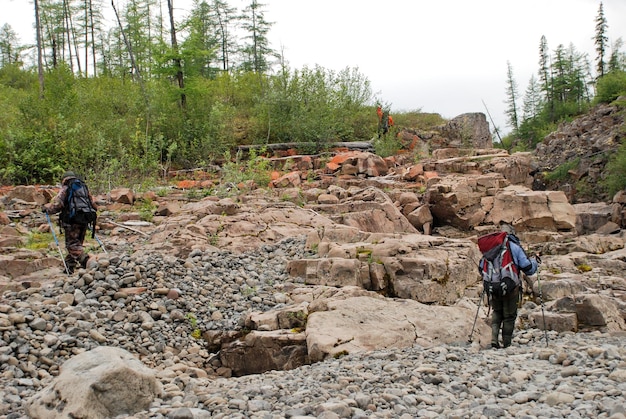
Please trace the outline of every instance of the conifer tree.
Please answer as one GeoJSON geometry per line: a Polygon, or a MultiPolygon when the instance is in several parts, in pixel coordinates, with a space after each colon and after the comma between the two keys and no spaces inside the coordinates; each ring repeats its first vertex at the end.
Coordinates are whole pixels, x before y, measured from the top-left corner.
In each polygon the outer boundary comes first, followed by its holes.
{"type": "Polygon", "coordinates": [[[0,67],[5,67],[3,66],[19,63],[20,48],[18,45],[18,39],[17,34],[9,24],[5,23],[0,29],[0,67]]]}
{"type": "Polygon", "coordinates": [[[622,71],[626,70],[626,55],[620,51],[623,44],[622,38],[618,38],[613,44],[612,46],[610,58],[608,64],[608,72],[617,71],[622,71]]]}
{"type": "Polygon", "coordinates": [[[220,57],[221,65],[223,71],[229,71],[231,68],[230,58],[231,54],[235,53],[237,48],[237,42],[231,31],[231,27],[237,22],[236,9],[228,6],[227,2],[220,0],[213,0],[213,7],[217,26],[215,35],[220,44],[218,57],[220,57]]]}
{"type": "Polygon", "coordinates": [[[242,52],[244,57],[241,67],[246,71],[252,71],[259,74],[266,72],[270,66],[268,59],[271,55],[275,55],[269,45],[269,41],[267,37],[271,24],[265,20],[263,9],[265,5],[257,2],[257,0],[252,0],[249,6],[245,8],[243,14],[241,15],[242,27],[247,34],[244,38],[249,42],[243,46],[242,52]]]}
{"type": "Polygon", "coordinates": [[[507,61],[507,74],[506,95],[506,99],[505,103],[508,105],[505,114],[507,115],[507,119],[508,125],[514,130],[512,131],[517,131],[519,126],[517,106],[518,92],[518,87],[513,74],[513,69],[509,61],[507,61]]]}
{"type": "Polygon", "coordinates": [[[534,75],[531,75],[525,94],[523,102],[523,120],[533,119],[537,117],[541,111],[543,104],[541,93],[541,89],[538,82],[534,75]]]}
{"type": "Polygon", "coordinates": [[[548,46],[546,37],[543,34],[540,41],[539,54],[539,80],[540,88],[543,92],[545,96],[545,100],[548,111],[548,115],[550,120],[553,118],[554,110],[554,101],[552,89],[551,67],[548,46]]]}
{"type": "Polygon", "coordinates": [[[608,25],[604,14],[603,3],[600,2],[598,13],[595,21],[596,23],[596,30],[594,39],[594,43],[596,47],[597,56],[596,61],[596,69],[598,78],[602,77],[605,73],[606,62],[605,64],[606,51],[608,44],[608,38],[607,33],[608,25]]]}
{"type": "Polygon", "coordinates": [[[216,36],[218,25],[216,19],[217,11],[213,11],[206,1],[198,2],[197,0],[189,18],[184,22],[184,27],[188,33],[188,35],[181,45],[181,50],[184,57],[184,67],[185,75],[191,77],[195,76],[210,77],[214,77],[219,70],[219,64],[217,58],[216,52],[219,48],[219,42],[216,36]]]}

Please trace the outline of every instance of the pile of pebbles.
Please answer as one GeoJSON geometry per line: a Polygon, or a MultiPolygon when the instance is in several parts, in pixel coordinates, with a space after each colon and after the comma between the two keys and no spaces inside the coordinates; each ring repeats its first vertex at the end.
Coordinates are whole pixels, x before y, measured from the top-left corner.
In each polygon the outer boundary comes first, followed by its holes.
{"type": "Polygon", "coordinates": [[[191,379],[179,383],[179,392],[166,400],[158,401],[149,411],[138,414],[136,418],[321,418],[325,419],[346,418],[474,418],[479,419],[495,417],[514,418],[603,418],[624,419],[626,411],[626,357],[625,337],[596,332],[578,334],[568,333],[558,335],[551,332],[546,346],[544,332],[536,330],[518,332],[511,347],[504,349],[481,349],[476,345],[448,345],[429,348],[414,347],[353,354],[287,371],[275,371],[230,379],[202,380],[191,379]]]}
{"type": "Polygon", "coordinates": [[[155,371],[163,389],[161,397],[153,402],[150,409],[131,416],[138,419],[227,418],[414,418],[474,418],[497,417],[534,418],[626,418],[626,335],[597,332],[555,334],[532,329],[517,331],[511,348],[482,350],[477,343],[423,348],[418,346],[348,355],[288,371],[276,371],[241,377],[220,377],[220,360],[208,352],[202,341],[194,337],[194,330],[239,330],[248,311],[267,311],[289,302],[284,289],[300,285],[284,271],[288,261],[310,256],[304,251],[304,236],[242,254],[223,251],[208,253],[193,251],[185,260],[161,254],[134,253],[101,256],[92,267],[43,287],[5,293],[0,300],[0,419],[25,419],[24,402],[50,382],[58,372],[59,365],[76,354],[103,344],[127,349],[155,371]]]}
{"type": "Polygon", "coordinates": [[[207,371],[209,375],[217,374],[221,367],[218,357],[210,355],[194,331],[224,331],[241,330],[245,315],[251,311],[267,311],[288,302],[283,287],[296,285],[285,270],[288,260],[305,258],[305,236],[287,239],[275,245],[265,245],[251,252],[237,254],[227,251],[206,252],[192,251],[185,260],[156,253],[102,254],[86,269],[79,270],[72,277],[64,277],[39,288],[5,292],[0,298],[0,415],[19,410],[20,400],[47,384],[49,378],[56,375],[61,364],[74,355],[101,345],[115,346],[136,354],[148,367],[157,368],[175,363],[207,371]]]}

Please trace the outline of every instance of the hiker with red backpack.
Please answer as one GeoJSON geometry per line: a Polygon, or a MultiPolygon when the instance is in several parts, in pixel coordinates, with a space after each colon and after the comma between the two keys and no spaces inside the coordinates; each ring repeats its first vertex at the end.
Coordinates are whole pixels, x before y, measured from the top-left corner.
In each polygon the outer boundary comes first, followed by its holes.
{"type": "Polygon", "coordinates": [[[527,275],[532,275],[536,273],[540,262],[539,256],[528,257],[523,249],[512,225],[505,223],[501,223],[501,232],[489,234],[478,239],[478,243],[483,256],[479,264],[479,270],[483,278],[483,283],[492,311],[492,332],[491,347],[500,349],[499,336],[501,330],[502,334],[502,346],[506,348],[511,345],[516,318],[518,301],[521,293],[521,276],[520,271],[527,275]]]}
{"type": "Polygon", "coordinates": [[[68,253],[65,258],[65,266],[68,274],[72,274],[77,266],[86,267],[89,256],[84,250],[83,245],[88,227],[92,229],[92,236],[95,232],[95,227],[97,207],[86,185],[73,171],[64,172],[61,184],[61,189],[51,202],[42,206],[42,211],[47,214],[55,214],[60,212],[59,220],[65,234],[65,245],[68,253]]]}

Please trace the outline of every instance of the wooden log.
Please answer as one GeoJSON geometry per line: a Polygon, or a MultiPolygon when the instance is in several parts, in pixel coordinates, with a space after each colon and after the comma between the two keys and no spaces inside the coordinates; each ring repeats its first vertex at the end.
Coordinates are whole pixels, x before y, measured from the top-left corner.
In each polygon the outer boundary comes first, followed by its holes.
{"type": "MultiPolygon", "coordinates": [[[[320,145],[313,142],[291,142],[287,143],[277,143],[257,145],[242,145],[238,146],[238,151],[247,152],[251,150],[259,150],[264,148],[271,151],[295,149],[315,149],[315,147],[320,145]]],[[[325,144],[331,148],[344,148],[351,150],[373,151],[374,149],[372,143],[368,141],[356,141],[352,142],[336,142],[325,144]]]]}

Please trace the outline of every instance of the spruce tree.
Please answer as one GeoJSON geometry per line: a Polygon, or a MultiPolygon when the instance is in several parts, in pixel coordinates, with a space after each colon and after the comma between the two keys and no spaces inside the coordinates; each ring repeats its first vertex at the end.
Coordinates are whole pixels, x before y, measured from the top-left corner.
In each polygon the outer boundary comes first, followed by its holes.
{"type": "Polygon", "coordinates": [[[619,38],[613,43],[610,58],[608,64],[608,72],[617,71],[622,71],[626,70],[626,54],[620,52],[623,42],[622,38],[619,38]]]}
{"type": "Polygon", "coordinates": [[[531,75],[525,94],[523,102],[523,120],[534,119],[540,114],[543,104],[541,93],[541,89],[538,82],[534,75],[531,75]]]}
{"type": "Polygon", "coordinates": [[[595,21],[596,23],[596,30],[594,39],[594,43],[596,47],[597,56],[596,69],[598,78],[602,77],[605,73],[605,65],[606,50],[608,43],[608,36],[606,35],[608,27],[607,21],[604,14],[603,3],[600,2],[598,13],[595,21]]]}
{"type": "Polygon", "coordinates": [[[0,29],[0,68],[12,64],[16,64],[20,62],[20,48],[18,45],[18,38],[16,33],[9,24],[5,23],[0,29]]]}
{"type": "Polygon", "coordinates": [[[222,64],[222,71],[228,71],[231,69],[230,56],[236,52],[237,48],[237,41],[233,34],[232,27],[237,23],[236,9],[228,6],[228,3],[221,0],[213,0],[213,5],[215,20],[217,25],[215,35],[218,40],[220,45],[218,55],[222,64]]]}
{"type": "Polygon", "coordinates": [[[519,125],[517,107],[518,91],[518,87],[513,74],[513,69],[509,61],[507,61],[507,74],[506,95],[506,99],[505,103],[508,105],[505,113],[507,116],[507,120],[508,124],[513,130],[515,133],[518,129],[519,125]]]}
{"type": "Polygon", "coordinates": [[[539,53],[539,79],[540,89],[544,92],[546,104],[549,119],[552,120],[554,112],[554,98],[553,94],[551,73],[549,52],[546,37],[542,35],[540,42],[539,53]]]}
{"type": "Polygon", "coordinates": [[[221,61],[217,56],[217,51],[220,50],[220,42],[215,34],[218,32],[217,11],[212,11],[212,9],[206,1],[196,3],[189,17],[185,22],[184,27],[188,34],[187,38],[182,42],[181,47],[182,53],[185,58],[184,63],[185,75],[190,77],[199,76],[207,78],[214,78],[218,73],[220,69],[221,61]]]}
{"type": "Polygon", "coordinates": [[[271,23],[265,21],[263,8],[265,5],[260,3],[256,0],[252,0],[249,6],[245,8],[241,16],[242,28],[247,34],[244,37],[248,42],[243,46],[242,51],[244,58],[241,66],[244,71],[252,71],[259,74],[264,73],[269,69],[270,65],[267,58],[276,55],[270,47],[267,35],[271,27],[271,23]]]}

